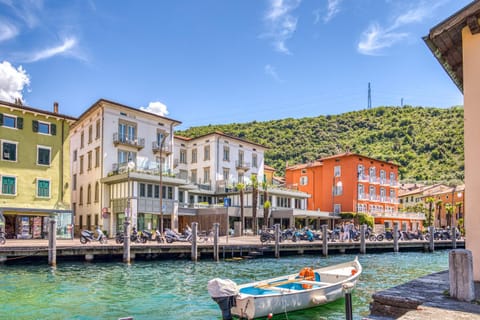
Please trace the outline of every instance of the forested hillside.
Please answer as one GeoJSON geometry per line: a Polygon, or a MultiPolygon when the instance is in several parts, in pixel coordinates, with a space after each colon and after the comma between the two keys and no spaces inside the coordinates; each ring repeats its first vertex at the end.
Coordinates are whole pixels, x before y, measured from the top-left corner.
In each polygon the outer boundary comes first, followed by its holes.
{"type": "Polygon", "coordinates": [[[276,168],[278,175],[283,175],[286,161],[290,164],[303,163],[329,155],[349,151],[379,159],[392,161],[400,165],[400,178],[421,181],[444,180],[464,180],[463,124],[464,114],[462,107],[454,107],[446,109],[404,106],[406,107],[381,107],[329,116],[322,116],[296,119],[291,118],[261,122],[238,123],[193,127],[175,134],[192,137],[218,130],[228,134],[261,144],[269,148],[265,155],[265,163],[276,168]]]}

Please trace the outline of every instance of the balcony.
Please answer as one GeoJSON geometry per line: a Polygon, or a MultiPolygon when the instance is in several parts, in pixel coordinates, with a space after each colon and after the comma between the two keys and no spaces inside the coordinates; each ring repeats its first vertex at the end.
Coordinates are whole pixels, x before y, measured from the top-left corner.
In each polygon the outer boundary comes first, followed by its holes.
{"type": "Polygon", "coordinates": [[[251,167],[250,163],[249,163],[239,160],[238,159],[235,163],[236,169],[239,171],[248,171],[251,167]]]}
{"type": "Polygon", "coordinates": [[[358,180],[364,182],[370,181],[369,180],[369,176],[361,173],[359,174],[358,175],[358,180]]]}
{"type": "Polygon", "coordinates": [[[378,184],[380,183],[380,179],[378,177],[374,176],[370,176],[368,181],[370,182],[368,183],[374,184],[378,184]]]}
{"type": "Polygon", "coordinates": [[[164,144],[162,147],[160,143],[156,142],[152,142],[152,149],[153,153],[161,153],[165,155],[169,155],[172,153],[172,149],[171,145],[167,144],[164,144]]]}
{"type": "Polygon", "coordinates": [[[425,220],[425,215],[424,213],[410,212],[392,212],[378,211],[376,212],[369,212],[370,215],[374,217],[378,217],[391,218],[396,219],[394,218],[412,219],[421,220],[425,220]]]}
{"type": "Polygon", "coordinates": [[[128,146],[136,148],[139,150],[144,148],[145,144],[145,139],[143,138],[139,138],[135,136],[131,137],[127,135],[116,133],[114,133],[113,138],[113,142],[115,146],[120,145],[128,146]]]}

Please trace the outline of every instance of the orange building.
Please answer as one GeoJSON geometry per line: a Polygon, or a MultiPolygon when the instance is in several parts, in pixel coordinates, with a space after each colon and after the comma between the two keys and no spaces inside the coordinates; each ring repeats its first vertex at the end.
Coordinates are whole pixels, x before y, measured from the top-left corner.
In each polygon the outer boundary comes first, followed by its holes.
{"type": "Polygon", "coordinates": [[[345,153],[320,159],[312,163],[291,166],[286,168],[285,178],[287,184],[301,191],[309,193],[312,197],[308,200],[307,209],[312,210],[328,211],[336,213],[349,212],[357,212],[367,213],[375,217],[375,224],[391,228],[394,222],[398,222],[401,229],[417,229],[424,218],[423,214],[398,213],[398,165],[389,162],[383,161],[352,153],[345,153]]]}
{"type": "Polygon", "coordinates": [[[424,201],[426,210],[428,210],[429,205],[426,200],[428,198],[433,198],[432,212],[433,214],[432,221],[434,226],[438,228],[443,228],[458,225],[457,221],[464,218],[465,212],[464,208],[465,194],[465,185],[451,187],[443,185],[439,185],[424,192],[423,203],[424,201]]]}

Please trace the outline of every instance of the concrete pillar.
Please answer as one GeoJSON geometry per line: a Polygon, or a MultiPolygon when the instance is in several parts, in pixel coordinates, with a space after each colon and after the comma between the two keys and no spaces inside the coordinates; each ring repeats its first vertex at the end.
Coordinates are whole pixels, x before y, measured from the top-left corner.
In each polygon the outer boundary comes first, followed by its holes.
{"type": "Polygon", "coordinates": [[[366,241],[365,237],[366,225],[364,224],[360,226],[360,253],[365,254],[366,252],[366,241]]]}
{"type": "Polygon", "coordinates": [[[192,238],[191,257],[192,261],[197,261],[198,257],[197,238],[198,222],[193,222],[192,225],[192,238]]]}
{"type": "Polygon", "coordinates": [[[280,236],[280,226],[279,224],[275,224],[274,226],[275,238],[275,256],[276,258],[280,258],[279,242],[280,236]]]}
{"type": "Polygon", "coordinates": [[[129,224],[130,224],[129,220],[129,216],[130,215],[126,214],[124,225],[124,234],[123,253],[123,262],[128,264],[131,262],[130,245],[130,239],[129,224]]]}
{"type": "Polygon", "coordinates": [[[322,255],[324,256],[328,256],[328,236],[327,225],[323,224],[325,225],[322,225],[322,255]]]}
{"type": "Polygon", "coordinates": [[[49,221],[48,243],[48,261],[49,265],[54,266],[56,266],[56,237],[57,233],[56,226],[56,220],[52,218],[49,221]]]}
{"type": "Polygon", "coordinates": [[[398,233],[399,227],[398,222],[394,222],[393,229],[393,236],[394,248],[394,252],[399,252],[399,240],[398,233]]]}
{"type": "Polygon", "coordinates": [[[475,293],[473,277],[473,266],[472,253],[468,250],[457,249],[459,250],[451,250],[449,253],[449,272],[450,292],[450,296],[458,300],[469,302],[475,300],[475,293]]]}
{"type": "Polygon", "coordinates": [[[214,255],[214,259],[215,261],[219,261],[219,223],[215,223],[213,224],[214,240],[213,247],[214,255]]]}

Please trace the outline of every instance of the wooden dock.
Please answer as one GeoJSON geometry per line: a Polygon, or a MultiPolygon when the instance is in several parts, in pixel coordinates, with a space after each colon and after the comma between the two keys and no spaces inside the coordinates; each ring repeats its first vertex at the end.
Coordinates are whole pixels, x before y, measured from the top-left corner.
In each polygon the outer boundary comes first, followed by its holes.
{"type": "MultiPolygon", "coordinates": [[[[58,260],[89,261],[122,261],[124,248],[122,244],[116,244],[112,238],[107,244],[91,243],[83,245],[78,238],[73,240],[57,240],[56,247],[56,255],[58,260]]],[[[220,237],[219,242],[219,255],[220,259],[267,257],[275,257],[275,243],[261,244],[258,237],[246,236],[232,238],[220,237]]],[[[0,246],[0,263],[22,263],[22,260],[35,260],[42,261],[47,259],[49,251],[47,240],[8,240],[5,245],[0,246]]],[[[170,244],[158,244],[154,242],[143,243],[133,243],[130,250],[132,259],[144,260],[149,259],[191,259],[192,247],[190,243],[183,243],[177,242],[170,244]]],[[[309,242],[305,241],[295,242],[287,241],[279,244],[279,256],[306,254],[325,255],[322,241],[309,242]]],[[[346,253],[359,254],[361,249],[361,242],[328,242],[327,254],[333,254],[346,253]]],[[[398,241],[399,252],[414,251],[429,251],[429,241],[398,241]]],[[[366,242],[366,253],[395,251],[393,241],[366,242]]],[[[214,251],[213,242],[197,244],[197,259],[213,259],[214,251]]],[[[435,250],[453,249],[452,241],[446,240],[437,240],[435,244],[435,250]]],[[[465,248],[464,240],[456,240],[456,248],[465,248]]]]}

